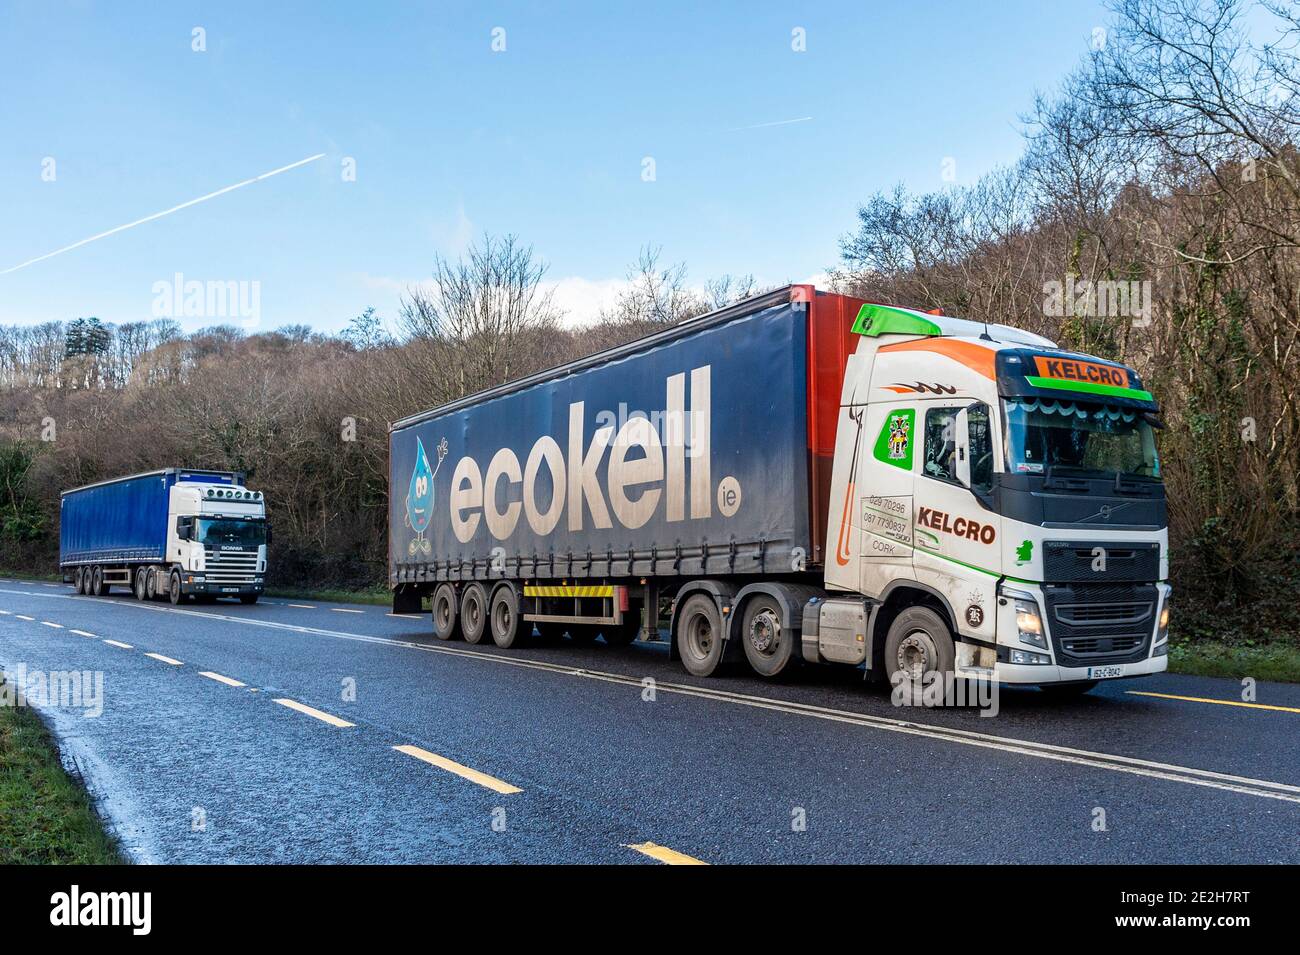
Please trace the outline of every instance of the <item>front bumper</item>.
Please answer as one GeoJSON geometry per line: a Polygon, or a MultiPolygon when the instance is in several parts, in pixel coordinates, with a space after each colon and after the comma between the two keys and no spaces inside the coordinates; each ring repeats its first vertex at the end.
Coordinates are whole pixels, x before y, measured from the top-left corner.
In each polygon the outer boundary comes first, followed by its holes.
{"type": "Polygon", "coordinates": [[[264,591],[264,583],[196,582],[182,577],[182,594],[189,595],[222,596],[261,595],[264,591]]]}
{"type": "Polygon", "coordinates": [[[1122,672],[1116,677],[1104,677],[1091,674],[1094,669],[1105,671],[1115,669],[1114,665],[1100,665],[1096,667],[1065,667],[1054,665],[1019,665],[1000,662],[995,665],[993,680],[1009,684],[1038,684],[1080,682],[1098,679],[1122,679],[1164,672],[1168,665],[1168,655],[1162,655],[1122,665],[1122,672]]]}

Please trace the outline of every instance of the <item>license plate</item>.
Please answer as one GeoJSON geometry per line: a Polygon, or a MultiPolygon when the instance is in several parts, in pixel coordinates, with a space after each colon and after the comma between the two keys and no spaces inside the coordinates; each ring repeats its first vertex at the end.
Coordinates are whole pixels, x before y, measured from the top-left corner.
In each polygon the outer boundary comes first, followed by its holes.
{"type": "Polygon", "coordinates": [[[236,587],[223,587],[221,592],[228,593],[238,593],[240,588],[236,587]]]}
{"type": "Polygon", "coordinates": [[[1093,679],[1103,679],[1119,677],[1123,675],[1125,670],[1125,665],[1113,665],[1109,666],[1090,667],[1088,670],[1088,678],[1093,679]]]}

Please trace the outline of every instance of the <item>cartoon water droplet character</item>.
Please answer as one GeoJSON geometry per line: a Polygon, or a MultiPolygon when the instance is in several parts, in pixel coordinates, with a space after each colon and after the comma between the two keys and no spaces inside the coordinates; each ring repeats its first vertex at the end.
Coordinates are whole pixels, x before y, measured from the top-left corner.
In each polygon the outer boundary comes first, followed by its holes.
{"type": "Polygon", "coordinates": [[[435,497],[434,480],[447,453],[447,441],[445,436],[436,448],[438,460],[436,468],[431,469],[427,455],[421,439],[417,437],[417,455],[405,503],[407,525],[416,533],[408,545],[408,556],[413,556],[418,552],[428,555],[432,550],[431,542],[424,536],[432,520],[435,497]]]}

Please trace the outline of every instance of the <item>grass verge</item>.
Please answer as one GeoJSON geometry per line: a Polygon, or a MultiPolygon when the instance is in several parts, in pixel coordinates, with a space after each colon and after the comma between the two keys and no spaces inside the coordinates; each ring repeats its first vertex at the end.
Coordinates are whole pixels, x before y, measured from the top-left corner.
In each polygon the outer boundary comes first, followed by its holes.
{"type": "Polygon", "coordinates": [[[1300,683],[1300,648],[1274,644],[1264,646],[1240,647],[1203,640],[1192,643],[1170,645],[1169,672],[1193,675],[1239,679],[1252,676],[1255,680],[1300,683]]]}
{"type": "Polygon", "coordinates": [[[106,833],[83,787],[63,770],[53,739],[35,712],[28,707],[0,706],[0,865],[23,864],[120,864],[123,860],[112,837],[106,833]]]}

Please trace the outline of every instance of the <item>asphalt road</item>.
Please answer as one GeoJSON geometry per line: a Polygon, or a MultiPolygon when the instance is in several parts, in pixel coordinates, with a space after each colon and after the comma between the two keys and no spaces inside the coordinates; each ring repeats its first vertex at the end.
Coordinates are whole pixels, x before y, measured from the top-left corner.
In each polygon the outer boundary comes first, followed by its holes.
{"type": "Polygon", "coordinates": [[[1106,684],[1081,699],[1059,703],[1032,689],[1002,689],[993,718],[969,709],[895,708],[887,688],[866,686],[857,670],[804,667],[788,682],[768,683],[743,670],[707,681],[690,678],[659,644],[579,647],[563,642],[511,651],[434,640],[427,618],[393,616],[381,607],[270,598],[255,606],[141,604],[125,596],[78,597],[69,586],[0,580],[0,667],[33,675],[76,670],[103,674],[102,714],[86,716],[91,699],[44,701],[39,707],[132,856],[156,862],[707,863],[791,862],[1190,863],[1300,862],[1300,686],[1260,683],[1251,706],[1235,681],[1165,675],[1106,684]]]}

